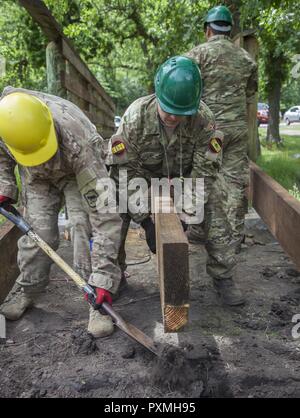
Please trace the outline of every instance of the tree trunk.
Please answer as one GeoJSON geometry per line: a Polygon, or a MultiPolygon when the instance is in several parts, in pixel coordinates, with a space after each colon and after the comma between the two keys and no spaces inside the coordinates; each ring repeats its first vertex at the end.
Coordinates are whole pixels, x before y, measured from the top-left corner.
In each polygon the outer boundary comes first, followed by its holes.
{"type": "Polygon", "coordinates": [[[282,141],[279,130],[280,118],[280,103],[281,91],[282,85],[286,77],[286,64],[287,66],[286,58],[282,52],[278,57],[274,57],[274,48],[270,47],[266,60],[265,71],[267,75],[266,91],[268,99],[269,107],[269,121],[266,142],[274,142],[277,144],[281,143],[282,141]]]}
{"type": "Polygon", "coordinates": [[[231,30],[231,35],[233,38],[238,34],[241,32],[240,20],[240,16],[241,14],[239,10],[239,9],[241,6],[241,0],[224,0],[224,5],[226,5],[230,10],[232,14],[233,18],[233,23],[234,21],[232,32],[231,30]]]}
{"type": "Polygon", "coordinates": [[[280,136],[279,127],[280,119],[279,115],[280,109],[281,82],[281,79],[278,78],[269,84],[268,94],[269,112],[269,119],[266,142],[271,142],[280,143],[282,140],[280,136]]]}

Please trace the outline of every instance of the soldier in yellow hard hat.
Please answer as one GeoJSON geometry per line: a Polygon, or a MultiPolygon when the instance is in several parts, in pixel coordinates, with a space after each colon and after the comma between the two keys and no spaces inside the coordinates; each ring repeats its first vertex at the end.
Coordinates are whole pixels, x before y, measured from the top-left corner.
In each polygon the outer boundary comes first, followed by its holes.
{"type": "MultiPolygon", "coordinates": [[[[96,188],[97,180],[108,175],[100,153],[102,139],[95,127],[80,109],[72,103],[61,98],[44,93],[7,87],[3,92],[0,102],[0,204],[16,201],[18,192],[14,175],[14,169],[17,163],[21,172],[22,188],[27,219],[39,235],[56,250],[58,246],[58,216],[64,198],[66,203],[71,223],[76,229],[82,246],[90,246],[85,225],[89,222],[93,231],[93,252],[79,267],[80,272],[88,276],[89,282],[96,290],[98,303],[105,301],[112,303],[111,296],[117,291],[121,275],[117,260],[121,224],[119,214],[101,213],[97,202],[98,194],[96,188]]],[[[32,305],[48,283],[51,259],[40,250],[26,235],[19,240],[19,250],[18,259],[20,274],[13,289],[0,309],[7,319],[15,320],[21,317],[27,308],[32,305]]],[[[113,333],[113,324],[111,318],[91,309],[88,330],[97,338],[113,333]]]]}

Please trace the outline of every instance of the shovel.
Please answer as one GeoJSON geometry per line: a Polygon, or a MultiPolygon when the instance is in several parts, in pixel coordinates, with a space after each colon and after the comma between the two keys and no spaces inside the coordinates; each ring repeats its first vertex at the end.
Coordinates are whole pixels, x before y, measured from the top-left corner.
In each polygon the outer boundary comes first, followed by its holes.
{"type": "Polygon", "coordinates": [[[96,308],[96,294],[93,288],[88,284],[44,241],[34,232],[32,228],[12,205],[8,204],[0,205],[0,213],[16,225],[21,231],[32,239],[74,282],[77,286],[87,297],[88,302],[96,309],[103,309],[106,313],[112,317],[114,324],[130,337],[158,356],[158,349],[153,340],[133,325],[125,321],[108,303],[104,302],[102,303],[100,308],[96,308]]]}

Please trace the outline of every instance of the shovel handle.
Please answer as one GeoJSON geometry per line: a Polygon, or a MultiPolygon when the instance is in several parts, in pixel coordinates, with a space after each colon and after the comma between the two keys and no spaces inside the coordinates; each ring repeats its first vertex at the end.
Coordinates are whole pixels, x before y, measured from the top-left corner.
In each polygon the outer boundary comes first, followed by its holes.
{"type": "Polygon", "coordinates": [[[12,205],[8,204],[2,204],[4,205],[0,205],[0,213],[9,220],[17,226],[22,232],[26,234],[31,230],[32,230],[31,226],[29,225],[17,210],[12,205]]]}

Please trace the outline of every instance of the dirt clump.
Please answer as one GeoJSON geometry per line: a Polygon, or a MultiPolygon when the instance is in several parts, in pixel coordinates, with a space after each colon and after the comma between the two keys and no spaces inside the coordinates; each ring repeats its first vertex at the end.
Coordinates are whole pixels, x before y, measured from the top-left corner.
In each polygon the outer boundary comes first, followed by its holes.
{"type": "Polygon", "coordinates": [[[94,337],[85,330],[81,328],[79,328],[74,331],[71,335],[71,342],[73,345],[75,349],[74,350],[75,354],[79,354],[88,355],[96,351],[98,348],[95,341],[94,337]]]}
{"type": "Polygon", "coordinates": [[[203,390],[203,382],[199,378],[189,359],[187,358],[183,349],[167,344],[162,347],[160,354],[157,358],[151,374],[151,379],[154,384],[162,388],[168,388],[171,390],[179,390],[182,392],[190,391],[190,386],[194,384],[197,380],[203,390]]]}

